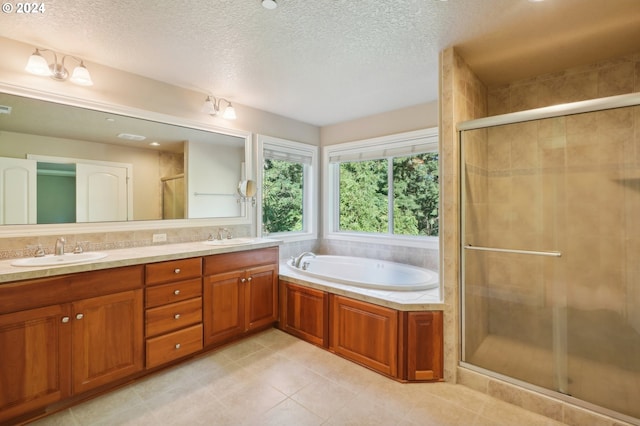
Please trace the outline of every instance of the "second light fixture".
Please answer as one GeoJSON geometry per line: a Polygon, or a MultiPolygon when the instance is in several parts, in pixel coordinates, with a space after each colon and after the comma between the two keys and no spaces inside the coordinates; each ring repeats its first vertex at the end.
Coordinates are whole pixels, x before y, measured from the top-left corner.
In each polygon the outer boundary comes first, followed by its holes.
{"type": "Polygon", "coordinates": [[[233,120],[237,119],[234,107],[232,106],[231,102],[223,98],[217,98],[209,94],[206,99],[202,108],[202,111],[210,115],[214,116],[218,115],[220,111],[221,101],[227,102],[227,105],[223,112],[222,117],[229,120],[233,120]]]}

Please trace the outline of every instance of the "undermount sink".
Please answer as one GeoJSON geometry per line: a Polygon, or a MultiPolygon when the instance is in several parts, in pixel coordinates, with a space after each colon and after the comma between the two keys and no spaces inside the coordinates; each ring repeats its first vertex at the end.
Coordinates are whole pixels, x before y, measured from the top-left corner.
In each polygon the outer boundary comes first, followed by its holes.
{"type": "Polygon", "coordinates": [[[36,257],[17,259],[11,263],[12,266],[25,267],[51,266],[66,265],[84,263],[104,258],[108,255],[107,254],[98,252],[86,252],[84,253],[69,253],[61,255],[48,255],[41,257],[36,257]]]}
{"type": "Polygon", "coordinates": [[[256,240],[255,238],[243,237],[226,239],[216,240],[209,240],[202,242],[205,244],[215,246],[227,246],[238,245],[249,244],[255,242],[256,240]]]}

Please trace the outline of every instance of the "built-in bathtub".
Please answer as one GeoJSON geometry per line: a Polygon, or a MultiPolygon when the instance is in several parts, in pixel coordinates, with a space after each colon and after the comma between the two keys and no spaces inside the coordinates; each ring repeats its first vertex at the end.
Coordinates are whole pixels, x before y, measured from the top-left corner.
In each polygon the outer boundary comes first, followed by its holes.
{"type": "Polygon", "coordinates": [[[314,256],[308,255],[301,260],[299,267],[293,266],[293,260],[289,260],[286,264],[290,269],[302,275],[356,287],[380,290],[403,291],[417,291],[433,289],[439,287],[439,277],[437,273],[428,269],[394,262],[358,257],[323,255],[314,256]]]}

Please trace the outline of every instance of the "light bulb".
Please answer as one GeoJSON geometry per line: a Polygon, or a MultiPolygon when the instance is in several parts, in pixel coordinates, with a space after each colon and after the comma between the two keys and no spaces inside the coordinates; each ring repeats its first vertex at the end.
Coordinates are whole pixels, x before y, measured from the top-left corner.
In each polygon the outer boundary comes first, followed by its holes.
{"type": "Polygon", "coordinates": [[[217,111],[214,102],[212,101],[210,96],[207,96],[207,97],[201,109],[201,111],[210,115],[216,115],[217,111]]]}
{"type": "Polygon", "coordinates": [[[223,114],[223,118],[230,120],[234,120],[237,118],[234,107],[230,104],[226,107],[226,108],[223,114]]]}
{"type": "Polygon", "coordinates": [[[266,9],[272,10],[278,7],[276,0],[262,0],[262,6],[266,9]]]}
{"type": "Polygon", "coordinates": [[[25,68],[26,71],[32,74],[43,76],[51,76],[52,74],[51,70],[47,62],[43,56],[39,52],[37,48],[36,51],[29,57],[28,62],[25,68]]]}
{"type": "Polygon", "coordinates": [[[81,62],[79,66],[75,67],[71,77],[70,76],[70,81],[76,84],[85,86],[89,86],[93,85],[93,83],[89,72],[82,62],[81,62]]]}

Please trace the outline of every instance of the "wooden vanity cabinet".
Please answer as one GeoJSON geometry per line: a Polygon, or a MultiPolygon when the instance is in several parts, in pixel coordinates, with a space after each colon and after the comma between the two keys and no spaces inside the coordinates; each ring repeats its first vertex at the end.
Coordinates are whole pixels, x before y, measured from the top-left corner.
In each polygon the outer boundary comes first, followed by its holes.
{"type": "Polygon", "coordinates": [[[135,374],[143,369],[142,325],[142,300],[143,268],[139,266],[88,272],[38,279],[0,285],[0,390],[0,422],[40,409],[65,398],[135,374]]]}
{"type": "Polygon", "coordinates": [[[145,265],[145,280],[146,284],[145,293],[145,322],[146,368],[152,368],[194,353],[201,350],[203,346],[202,307],[202,258],[191,258],[150,264],[145,265]]]}
{"type": "Polygon", "coordinates": [[[207,256],[204,259],[203,300],[204,346],[214,345],[232,340],[250,331],[264,328],[275,323],[278,317],[278,247],[267,248],[207,256]]]}
{"type": "Polygon", "coordinates": [[[280,280],[280,328],[285,331],[293,335],[306,341],[325,348],[329,347],[329,296],[326,292],[298,285],[286,281],[280,280]]]}

